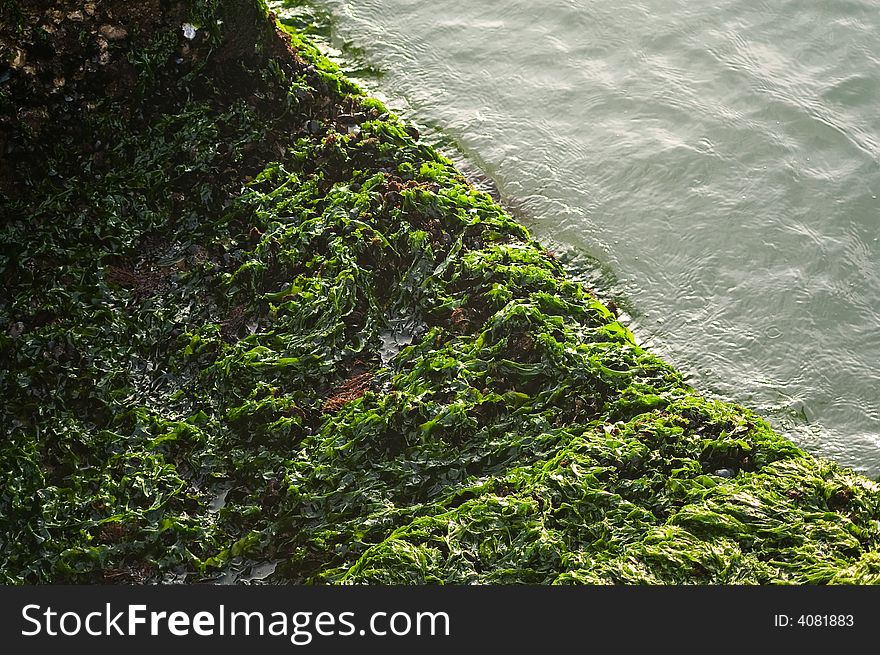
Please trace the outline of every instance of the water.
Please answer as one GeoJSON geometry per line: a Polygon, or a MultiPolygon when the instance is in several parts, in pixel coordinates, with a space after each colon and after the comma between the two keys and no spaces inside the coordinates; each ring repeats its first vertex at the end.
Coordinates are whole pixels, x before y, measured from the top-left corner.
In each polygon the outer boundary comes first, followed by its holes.
{"type": "Polygon", "coordinates": [[[875,476],[880,475],[880,140],[880,1],[815,0],[687,2],[675,0],[606,3],[584,0],[317,0],[315,4],[332,16],[328,42],[362,64],[351,73],[446,147],[457,149],[494,179],[503,197],[543,242],[602,264],[601,288],[632,314],[631,327],[643,343],[685,372],[700,390],[753,407],[806,449],[875,476]]]}

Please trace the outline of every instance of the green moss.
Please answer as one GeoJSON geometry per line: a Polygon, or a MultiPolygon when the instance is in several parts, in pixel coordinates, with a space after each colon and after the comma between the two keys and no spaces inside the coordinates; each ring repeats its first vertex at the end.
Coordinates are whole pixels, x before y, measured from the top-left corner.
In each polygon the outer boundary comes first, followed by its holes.
{"type": "MultiPolygon", "coordinates": [[[[0,276],[9,290],[0,307],[2,470],[0,580],[9,583],[208,579],[261,562],[277,562],[276,581],[348,583],[859,583],[877,581],[880,499],[876,483],[805,453],[743,407],[703,398],[670,366],[638,346],[625,326],[486,194],[475,191],[443,156],[419,142],[377,101],[365,97],[307,42],[293,34],[299,64],[277,56],[212,68],[211,58],[172,85],[160,62],[144,91],[175,98],[135,122],[121,118],[125,100],[105,103],[83,120],[88,139],[111,143],[102,161],[73,158],[66,144],[46,164],[57,173],[35,181],[24,197],[2,199],[4,215],[15,217],[0,230],[0,276]],[[214,83],[231,67],[252,79],[257,89],[214,83]]],[[[195,2],[193,13],[206,23],[221,5],[195,2]]],[[[234,25],[226,14],[220,40],[234,25]]]]}
{"type": "Polygon", "coordinates": [[[24,15],[17,0],[3,0],[1,5],[2,9],[0,13],[0,27],[14,31],[19,32],[24,28],[24,15]]]}

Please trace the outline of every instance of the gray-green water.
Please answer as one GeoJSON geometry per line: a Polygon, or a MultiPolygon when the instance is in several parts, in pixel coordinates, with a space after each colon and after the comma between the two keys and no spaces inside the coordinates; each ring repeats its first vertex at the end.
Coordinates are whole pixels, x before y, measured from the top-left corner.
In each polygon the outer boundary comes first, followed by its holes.
{"type": "Polygon", "coordinates": [[[699,3],[671,0],[604,2],[584,0],[318,0],[315,4],[332,15],[331,45],[348,49],[382,74],[365,85],[445,144],[452,144],[494,179],[503,195],[541,240],[597,259],[614,278],[605,278],[605,290],[629,309],[632,330],[644,343],[686,372],[696,387],[758,410],[807,449],[874,475],[880,474],[880,41],[880,1],[739,0],[699,3]]]}

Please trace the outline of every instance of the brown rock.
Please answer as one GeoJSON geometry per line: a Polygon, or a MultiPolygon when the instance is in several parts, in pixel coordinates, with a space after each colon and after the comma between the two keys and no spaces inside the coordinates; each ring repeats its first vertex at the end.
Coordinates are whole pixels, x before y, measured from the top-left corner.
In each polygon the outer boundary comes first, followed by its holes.
{"type": "Polygon", "coordinates": [[[115,41],[123,39],[128,35],[126,28],[120,25],[103,24],[99,29],[100,33],[109,41],[115,41]]]}

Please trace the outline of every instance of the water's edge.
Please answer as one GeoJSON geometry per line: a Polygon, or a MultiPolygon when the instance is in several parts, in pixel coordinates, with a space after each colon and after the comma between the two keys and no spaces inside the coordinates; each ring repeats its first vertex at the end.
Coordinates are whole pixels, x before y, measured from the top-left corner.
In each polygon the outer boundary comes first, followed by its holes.
{"type": "Polygon", "coordinates": [[[880,186],[875,134],[880,125],[875,96],[877,14],[868,3],[779,5],[760,9],[739,0],[726,0],[713,9],[676,2],[628,3],[611,8],[586,2],[509,3],[503,8],[454,0],[438,13],[422,3],[320,0],[288,11],[312,13],[300,25],[317,29],[327,52],[343,61],[400,115],[413,120],[438,144],[461,152],[496,179],[509,207],[540,239],[619,273],[602,295],[627,306],[632,330],[704,391],[753,407],[806,449],[876,476],[880,474],[877,330],[880,283],[875,215],[880,186]]]}

